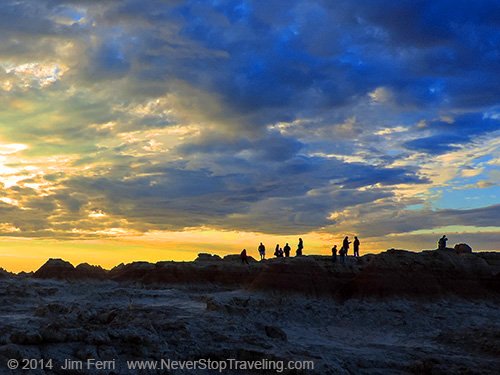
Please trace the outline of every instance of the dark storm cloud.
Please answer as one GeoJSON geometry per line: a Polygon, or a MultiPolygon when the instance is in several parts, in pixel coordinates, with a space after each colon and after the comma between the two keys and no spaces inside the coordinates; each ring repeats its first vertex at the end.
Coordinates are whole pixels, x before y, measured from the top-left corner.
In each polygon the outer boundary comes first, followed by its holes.
{"type": "Polygon", "coordinates": [[[428,209],[414,210],[407,210],[404,206],[397,202],[389,199],[380,204],[374,204],[370,203],[356,207],[349,213],[350,217],[344,219],[354,220],[348,223],[349,227],[344,229],[357,232],[364,236],[370,237],[401,233],[408,233],[420,230],[429,230],[435,228],[454,226],[477,227],[498,227],[498,215],[499,205],[492,205],[475,209],[467,209],[461,210],[457,209],[435,210],[428,209]],[[370,222],[370,225],[363,224],[363,222],[370,222]]]}
{"type": "Polygon", "coordinates": [[[500,209],[500,204],[499,204],[481,208],[465,210],[452,210],[454,209],[444,210],[440,211],[439,214],[443,219],[457,225],[474,225],[479,227],[484,226],[488,227],[489,226],[493,227],[498,225],[498,221],[500,209]]]}
{"type": "Polygon", "coordinates": [[[36,3],[13,1],[4,1],[0,6],[0,29],[4,35],[12,36],[38,35],[43,36],[56,34],[56,29],[54,23],[50,21],[50,15],[41,1],[40,4],[36,3]]]}
{"type": "Polygon", "coordinates": [[[446,134],[440,134],[428,137],[421,138],[406,142],[405,146],[412,150],[416,150],[436,155],[442,154],[459,148],[458,145],[468,141],[468,138],[460,135],[446,134]]]}
{"type": "Polygon", "coordinates": [[[101,178],[71,178],[63,183],[69,190],[102,202],[101,209],[110,214],[127,219],[133,229],[139,230],[164,229],[177,230],[195,226],[209,226],[223,229],[256,230],[268,233],[291,233],[298,227],[314,230],[330,224],[329,213],[351,206],[393,196],[390,186],[402,183],[423,183],[408,169],[379,168],[353,163],[348,164],[334,159],[308,158],[303,156],[295,156],[286,160],[273,158],[263,161],[247,160],[234,155],[234,149],[215,149],[202,145],[200,156],[204,164],[193,171],[188,168],[197,161],[194,151],[190,146],[191,161],[148,166],[143,168],[144,176],[120,178],[122,171],[118,168],[101,178]],[[383,186],[362,191],[357,188],[376,184],[383,186]],[[223,172],[213,172],[220,163],[225,163],[223,172]]]}
{"type": "Polygon", "coordinates": [[[253,2],[219,2],[215,7],[208,3],[188,3],[175,9],[181,22],[181,34],[209,48],[228,52],[230,58],[215,63],[208,61],[202,63],[206,75],[191,75],[185,77],[222,95],[227,105],[242,113],[273,108],[284,117],[286,112],[279,110],[300,103],[315,107],[344,105],[379,86],[388,86],[397,92],[396,98],[401,104],[461,106],[464,94],[469,97],[468,106],[491,105],[495,96],[483,94],[487,85],[491,86],[490,94],[495,94],[493,82],[498,80],[498,47],[500,40],[500,32],[494,15],[500,16],[498,4],[490,1],[475,5],[465,2],[355,2],[336,1],[332,2],[296,1],[287,3],[286,7],[280,2],[268,2],[264,5],[253,2]],[[304,103],[311,94],[314,93],[314,101],[304,103]],[[326,46],[319,52],[317,46],[326,46]]]}
{"type": "Polygon", "coordinates": [[[449,151],[458,149],[477,137],[493,131],[500,130],[500,120],[495,118],[485,118],[483,113],[471,113],[458,116],[454,121],[431,121],[425,129],[437,133],[431,136],[412,140],[405,143],[405,146],[410,149],[421,151],[436,155],[445,153],[449,151]]]}
{"type": "Polygon", "coordinates": [[[89,65],[88,69],[96,74],[87,79],[122,77],[134,67],[128,78],[147,88],[148,81],[180,79],[220,96],[227,107],[249,121],[253,125],[292,119],[309,107],[319,110],[325,107],[348,105],[379,86],[389,87],[397,93],[396,100],[404,104],[422,105],[439,104],[450,107],[493,105],[498,94],[499,64],[500,27],[496,19],[500,17],[499,5],[493,1],[467,2],[431,1],[417,2],[363,1],[354,3],[341,1],[297,1],[286,2],[274,1],[264,3],[241,1],[202,2],[194,1],[158,1],[145,4],[141,1],[105,2],[99,4],[75,3],[87,9],[86,14],[96,26],[58,25],[52,15],[66,2],[42,2],[33,10],[23,2],[6,2],[4,15],[13,14],[12,18],[3,23],[18,34],[67,36],[67,29],[83,28],[98,38],[97,45],[86,51],[82,62],[89,65]],[[264,119],[258,113],[269,110],[264,119]]]}
{"type": "MultiPolygon", "coordinates": [[[[260,3],[223,1],[216,4],[197,2],[106,2],[100,5],[86,6],[89,19],[95,26],[79,26],[97,37],[96,45],[85,49],[81,64],[87,80],[96,81],[126,77],[133,85],[129,90],[145,90],[153,95],[172,90],[169,81],[178,79],[219,96],[228,112],[238,115],[239,121],[251,127],[264,126],[277,121],[291,121],[307,110],[321,111],[327,108],[349,105],[381,85],[395,91],[395,101],[403,105],[440,105],[451,108],[492,105],[498,96],[499,58],[500,31],[493,15],[499,13],[497,3],[484,1],[479,6],[466,3],[432,2],[347,2],[338,0],[333,2],[311,1],[273,2],[260,3]],[[165,81],[163,87],[156,85],[159,80],[165,81]]],[[[39,29],[63,37],[67,31],[50,18],[52,8],[39,5],[44,22],[31,34],[40,34],[39,29]]],[[[41,22],[18,21],[22,24],[36,25],[41,22]]]]}
{"type": "Polygon", "coordinates": [[[284,161],[289,159],[296,155],[304,145],[297,140],[293,138],[283,136],[278,133],[268,133],[265,137],[254,139],[243,139],[239,138],[231,140],[223,136],[215,137],[208,134],[201,136],[197,142],[193,143],[185,143],[179,147],[179,151],[186,156],[197,153],[210,154],[224,153],[225,154],[247,152],[252,159],[264,161],[284,161]]]}
{"type": "Polygon", "coordinates": [[[92,56],[90,65],[91,67],[88,73],[92,79],[114,79],[124,77],[130,68],[130,64],[117,42],[107,42],[91,52],[92,56]]]}

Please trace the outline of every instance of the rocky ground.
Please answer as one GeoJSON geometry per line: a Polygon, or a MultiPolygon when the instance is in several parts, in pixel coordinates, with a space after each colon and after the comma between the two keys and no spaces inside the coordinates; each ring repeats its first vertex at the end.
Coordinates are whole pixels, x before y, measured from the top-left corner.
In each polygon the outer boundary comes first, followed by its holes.
{"type": "MultiPolygon", "coordinates": [[[[101,374],[170,373],[166,371],[128,371],[125,361],[136,359],[215,359],[236,358],[244,360],[313,360],[317,374],[497,374],[500,367],[500,301],[495,283],[498,263],[496,255],[482,255],[466,262],[467,272],[460,268],[464,258],[456,254],[434,255],[419,259],[405,253],[369,257],[361,261],[351,261],[348,266],[332,265],[331,259],[316,257],[270,261],[244,268],[233,258],[226,261],[204,257],[195,263],[149,265],[145,263],[120,267],[111,272],[85,267],[79,277],[65,262],[53,261],[37,274],[17,276],[1,273],[0,278],[0,373],[27,373],[20,371],[8,372],[6,361],[13,358],[53,359],[60,363],[51,370],[33,370],[28,373],[89,373],[101,374]],[[457,275],[468,275],[468,282],[458,283],[466,289],[475,284],[477,295],[447,293],[441,289],[449,282],[442,281],[427,295],[431,273],[422,276],[422,285],[416,288],[405,283],[390,288],[379,280],[376,270],[384,274],[392,267],[391,283],[397,280],[401,272],[394,268],[397,263],[404,270],[408,267],[421,274],[419,263],[404,265],[410,260],[426,263],[433,256],[437,265],[446,260],[457,275]],[[65,359],[84,360],[88,358],[116,361],[116,369],[107,371],[64,371],[57,368],[65,359]],[[184,282],[183,268],[189,268],[193,278],[196,282],[184,282]],[[288,266],[291,270],[302,269],[295,279],[284,268],[288,266]],[[313,284],[300,287],[292,282],[303,283],[308,277],[313,279],[313,284]],[[165,268],[174,275],[173,266],[178,272],[165,283],[165,268]],[[337,285],[329,287],[312,285],[325,280],[337,285]],[[207,269],[220,274],[216,278],[207,269]],[[366,286],[364,295],[359,289],[366,286]]],[[[211,372],[175,371],[174,374],[207,373],[211,372]]],[[[449,274],[444,267],[440,276],[446,280],[449,274]]],[[[252,373],[225,371],[229,374],[252,373]]],[[[408,274],[410,281],[417,276],[408,274]]]]}

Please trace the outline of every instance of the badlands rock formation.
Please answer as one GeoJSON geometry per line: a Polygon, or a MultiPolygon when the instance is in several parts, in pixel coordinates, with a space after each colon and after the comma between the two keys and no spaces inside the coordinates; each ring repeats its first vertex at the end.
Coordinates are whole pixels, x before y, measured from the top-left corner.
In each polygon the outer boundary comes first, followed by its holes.
{"type": "MultiPolygon", "coordinates": [[[[35,273],[21,276],[0,272],[0,374],[10,374],[6,366],[8,359],[53,360],[54,368],[31,370],[29,374],[209,374],[214,372],[152,370],[142,371],[129,368],[126,361],[141,360],[149,361],[206,359],[219,360],[231,358],[240,360],[313,361],[315,371],[282,371],[286,374],[496,374],[500,366],[499,276],[500,258],[498,253],[457,254],[453,249],[415,253],[398,250],[391,250],[377,255],[366,255],[358,259],[349,258],[346,265],[332,262],[332,258],[320,256],[270,260],[242,265],[237,255],[223,258],[202,255],[194,262],[136,262],[107,270],[87,265],[74,266],[65,261],[51,259],[35,273]],[[88,359],[115,361],[117,367],[111,371],[93,370],[78,371],[60,369],[65,360],[84,361],[88,359]]],[[[225,374],[273,374],[273,371],[226,371],[225,374]]]]}
{"type": "Polygon", "coordinates": [[[136,282],[147,284],[188,284],[237,286],[248,290],[271,291],[286,293],[296,293],[311,296],[328,296],[343,300],[356,297],[388,297],[395,296],[433,298],[450,295],[479,298],[500,294],[500,253],[458,253],[452,249],[429,251],[419,253],[392,249],[377,255],[368,254],[359,258],[348,257],[346,265],[333,263],[331,257],[321,256],[309,256],[271,259],[261,262],[251,261],[249,265],[241,264],[238,256],[228,256],[223,259],[207,254],[201,254],[195,262],[160,262],[156,263],[136,262],[127,265],[122,264],[108,271],[101,268],[85,264],[74,267],[69,263],[59,259],[51,259],[33,274],[35,278],[48,278],[73,280],[89,279],[136,282]]]}

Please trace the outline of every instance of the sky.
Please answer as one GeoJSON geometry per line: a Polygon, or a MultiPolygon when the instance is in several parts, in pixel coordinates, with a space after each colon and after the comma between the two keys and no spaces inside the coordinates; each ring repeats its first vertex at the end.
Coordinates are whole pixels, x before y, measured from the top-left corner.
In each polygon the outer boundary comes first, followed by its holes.
{"type": "Polygon", "coordinates": [[[246,247],[253,254],[262,240],[269,250],[288,241],[294,250],[299,236],[304,238],[305,253],[327,253],[347,235],[361,238],[361,252],[378,252],[391,248],[416,250],[436,248],[436,239],[447,233],[450,245],[466,241],[476,250],[500,250],[500,3],[496,0],[465,0],[401,1],[376,0],[162,1],[2,0],[0,8],[0,266],[16,271],[34,269],[51,256],[109,266],[135,260],[193,260],[198,252],[235,253],[246,247]]]}

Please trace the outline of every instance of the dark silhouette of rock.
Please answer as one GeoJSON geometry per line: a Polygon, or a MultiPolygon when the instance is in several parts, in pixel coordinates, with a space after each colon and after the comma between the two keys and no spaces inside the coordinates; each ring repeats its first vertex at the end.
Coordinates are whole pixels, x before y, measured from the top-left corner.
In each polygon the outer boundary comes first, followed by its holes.
{"type": "Polygon", "coordinates": [[[460,243],[462,244],[456,244],[454,247],[455,252],[459,254],[466,253],[472,253],[472,248],[468,245],[464,243],[460,243]]]}
{"type": "Polygon", "coordinates": [[[214,254],[214,255],[206,253],[199,253],[197,259],[196,257],[195,262],[206,261],[219,261],[223,259],[218,255],[214,254]]]}
{"type": "Polygon", "coordinates": [[[444,250],[417,253],[403,250],[390,250],[376,255],[364,255],[342,269],[332,268],[326,257],[309,257],[284,263],[270,262],[264,266],[249,286],[252,290],[267,290],[285,292],[296,292],[307,295],[327,295],[341,299],[372,297],[382,298],[396,296],[430,298],[436,298],[448,295],[454,295],[480,298],[500,293],[498,282],[500,275],[500,260],[500,253],[489,253],[488,262],[484,252],[481,257],[474,254],[457,255],[454,250],[450,251],[444,250]]]}
{"type": "Polygon", "coordinates": [[[45,279],[49,278],[56,279],[85,279],[102,280],[107,278],[108,271],[99,266],[91,265],[87,263],[83,263],[75,267],[70,263],[61,259],[49,259],[44,265],[33,274],[33,277],[45,279]]]}
{"type": "Polygon", "coordinates": [[[109,271],[109,277],[114,280],[120,281],[121,280],[131,280],[140,281],[149,271],[154,271],[156,267],[155,264],[150,263],[146,262],[135,262],[128,264],[121,264],[115,267],[109,271]]]}
{"type": "Polygon", "coordinates": [[[33,271],[27,272],[22,271],[20,272],[16,275],[17,277],[24,278],[33,277],[34,273],[33,271]]]}
{"type": "MultiPolygon", "coordinates": [[[[491,289],[486,285],[488,280],[492,280],[500,271],[499,267],[492,267],[480,257],[470,254],[466,256],[459,256],[452,250],[425,251],[420,253],[398,250],[389,250],[383,253],[371,256],[369,261],[362,271],[356,274],[351,282],[344,287],[343,297],[347,298],[354,297],[388,297],[392,296],[421,297],[429,298],[450,295],[457,295],[471,297],[481,297],[490,293],[491,289]]],[[[500,289],[495,292],[500,293],[500,289]]]]}
{"type": "Polygon", "coordinates": [[[438,248],[430,250],[422,250],[425,251],[436,251],[449,252],[453,252],[455,251],[454,248],[445,247],[445,248],[438,249],[440,248],[438,248]]]}
{"type": "Polygon", "coordinates": [[[184,262],[159,262],[155,264],[146,262],[136,262],[128,264],[122,264],[107,272],[99,267],[83,264],[75,268],[69,263],[59,259],[51,259],[34,273],[34,277],[62,279],[104,279],[152,284],[186,284],[235,286],[251,290],[258,290],[285,293],[297,293],[313,296],[329,296],[343,300],[351,298],[377,297],[382,298],[395,296],[433,298],[451,295],[479,298],[500,294],[500,252],[458,253],[452,249],[425,251],[419,253],[392,249],[379,254],[370,254],[348,261],[344,267],[334,267],[329,256],[308,256],[277,259],[271,259],[265,262],[256,262],[253,258],[250,265],[241,265],[240,255],[230,255],[221,260],[210,261],[215,257],[200,256],[208,261],[184,262]]]}
{"type": "Polygon", "coordinates": [[[10,273],[2,268],[0,266],[0,278],[5,278],[14,276],[14,274],[10,273]]]}
{"type": "MultiPolygon", "coordinates": [[[[204,284],[209,283],[227,285],[243,285],[249,282],[254,276],[257,269],[246,266],[245,268],[241,266],[241,261],[238,254],[238,262],[227,261],[205,262],[159,262],[155,264],[143,262],[135,262],[130,264],[118,266],[109,271],[109,278],[116,281],[136,281],[146,283],[171,283],[204,284]]],[[[252,263],[256,263],[254,259],[252,263]]]]}
{"type": "MultiPolygon", "coordinates": [[[[223,261],[226,262],[234,262],[240,264],[241,264],[241,259],[240,254],[231,254],[223,257],[223,261]]],[[[247,259],[249,263],[255,263],[257,262],[251,255],[250,257],[247,253],[247,259]]]]}
{"type": "Polygon", "coordinates": [[[54,279],[71,279],[75,278],[74,266],[70,263],[61,259],[57,259],[51,258],[39,269],[34,273],[34,277],[37,278],[45,279],[49,278],[54,279]]]}
{"type": "Polygon", "coordinates": [[[489,265],[495,269],[500,271],[500,257],[498,252],[478,252],[474,253],[474,257],[475,256],[482,259],[489,265]]]}
{"type": "Polygon", "coordinates": [[[74,277],[80,279],[97,279],[101,280],[106,278],[108,271],[99,266],[93,265],[86,263],[82,263],[77,266],[74,271],[74,277]]]}
{"type": "Polygon", "coordinates": [[[335,274],[328,272],[332,262],[323,262],[330,259],[326,257],[321,257],[303,256],[283,259],[273,259],[264,265],[248,287],[250,290],[263,290],[298,293],[314,296],[327,295],[333,295],[335,291],[342,279],[341,273],[335,274]]]}

